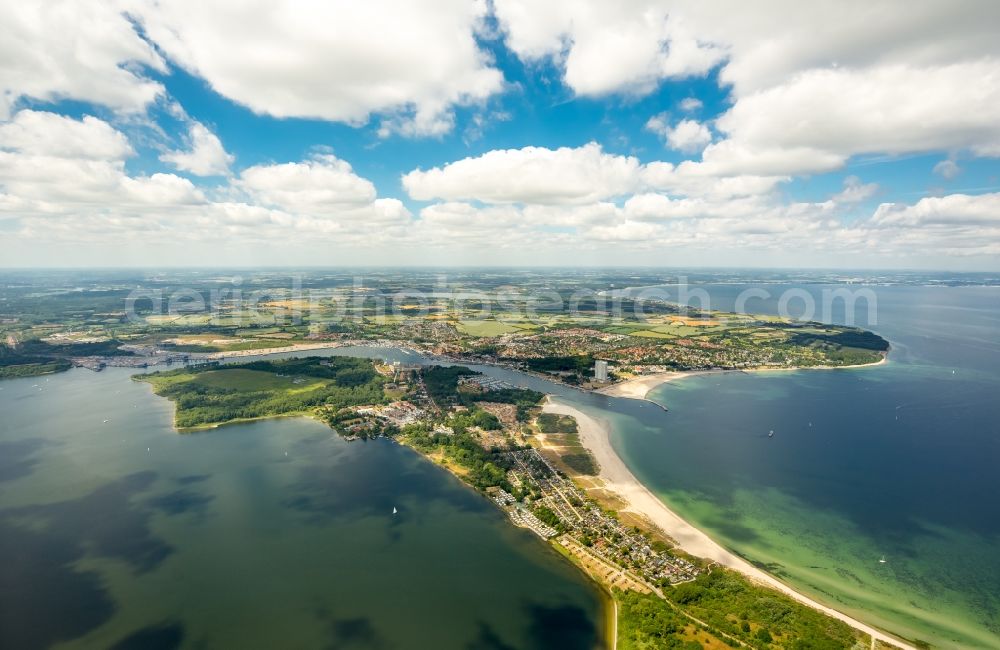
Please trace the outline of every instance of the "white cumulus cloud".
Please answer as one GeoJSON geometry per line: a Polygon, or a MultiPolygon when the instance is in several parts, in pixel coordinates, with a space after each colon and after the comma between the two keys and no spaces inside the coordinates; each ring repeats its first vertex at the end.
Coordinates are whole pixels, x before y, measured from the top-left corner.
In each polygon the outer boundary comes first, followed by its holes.
{"type": "MultiPolygon", "coordinates": [[[[996,25],[1000,23],[1000,3],[983,0],[908,3],[904,9],[894,0],[873,0],[847,10],[838,0],[771,0],[753,3],[721,3],[689,0],[640,0],[624,3],[577,0],[547,3],[543,11],[526,0],[495,0],[496,11],[510,48],[526,62],[548,57],[562,70],[564,82],[579,95],[650,93],[664,78],[699,76],[718,64],[721,88],[729,92],[732,105],[714,124],[726,138],[708,146],[703,155],[704,173],[716,176],[751,175],[766,176],[820,173],[840,168],[850,156],[968,149],[977,156],[1000,156],[1000,122],[993,117],[1000,102],[1000,39],[996,39],[996,25]]],[[[679,135],[695,135],[704,142],[704,134],[690,125],[679,135]]]]}
{"type": "Polygon", "coordinates": [[[551,149],[540,147],[491,151],[474,158],[467,158],[427,170],[415,170],[403,176],[403,185],[411,197],[418,200],[443,199],[449,201],[465,201],[472,200],[493,203],[511,203],[516,202],[550,204],[584,203],[629,193],[635,189],[639,181],[640,163],[635,157],[605,153],[596,142],[579,147],[551,149]]]}
{"type": "Polygon", "coordinates": [[[173,165],[179,169],[200,176],[228,175],[230,166],[236,157],[227,152],[218,137],[202,124],[198,122],[191,122],[187,138],[188,150],[166,152],[160,156],[160,160],[173,165]]]}
{"type": "Polygon", "coordinates": [[[523,0],[494,0],[496,15],[507,37],[508,46],[522,59],[530,61],[551,57],[562,66],[566,83],[579,95],[596,96],[613,93],[647,94],[664,78],[705,74],[724,58],[724,49],[699,37],[681,14],[669,11],[669,4],[658,0],[638,0],[626,3],[568,0],[556,0],[540,3],[523,0]]]}
{"type": "Polygon", "coordinates": [[[133,154],[132,148],[124,135],[102,120],[88,115],[79,120],[46,111],[22,110],[15,115],[11,121],[0,124],[0,150],[14,151],[33,155],[75,159],[104,160],[123,159],[133,154]]]}
{"type": "Polygon", "coordinates": [[[717,120],[717,128],[729,138],[724,142],[709,147],[704,154],[705,162],[749,173],[773,173],[820,172],[838,168],[852,155],[883,153],[895,154],[966,148],[984,156],[1000,150],[1000,122],[992,115],[1000,104],[1000,57],[993,60],[981,60],[922,68],[901,64],[864,69],[827,69],[805,72],[780,85],[739,98],[735,106],[717,120]],[[776,165],[774,151],[786,153],[776,165]]]}
{"type": "Polygon", "coordinates": [[[655,133],[664,139],[665,143],[673,149],[684,152],[693,152],[700,151],[712,141],[712,135],[707,126],[695,120],[685,119],[672,126],[667,121],[667,117],[663,114],[652,117],[646,124],[646,129],[655,133]]]}
{"type": "Polygon", "coordinates": [[[837,203],[857,203],[868,199],[875,195],[879,188],[878,183],[864,183],[856,176],[849,176],[844,179],[844,186],[842,191],[834,195],[831,200],[837,203]]]}
{"type": "Polygon", "coordinates": [[[703,165],[686,161],[677,165],[661,161],[654,161],[645,165],[642,171],[643,184],[650,188],[687,196],[705,196],[717,198],[763,194],[771,192],[778,184],[789,180],[790,176],[734,175],[730,176],[713,174],[712,170],[703,165]]]}
{"type": "Polygon", "coordinates": [[[275,241],[304,244],[335,241],[344,246],[374,246],[401,241],[412,216],[398,199],[377,197],[371,182],[355,174],[348,163],[326,154],[301,162],[254,166],[219,186],[201,188],[176,174],[133,175],[126,168],[126,160],[135,155],[124,134],[92,115],[77,119],[46,112],[23,110],[0,127],[0,218],[9,242],[54,242],[78,247],[105,246],[110,242],[157,242],[171,246],[202,246],[209,231],[222,248],[254,242],[273,247],[275,241]]]}
{"type": "Polygon", "coordinates": [[[374,0],[363,2],[299,2],[292,0],[247,0],[236,3],[205,2],[198,0],[169,0],[137,5],[134,12],[149,35],[172,61],[206,80],[214,90],[258,113],[280,117],[318,118],[358,125],[367,122],[371,114],[387,114],[382,133],[400,132],[406,135],[437,135],[451,128],[453,106],[482,102],[502,88],[504,78],[474,38],[486,14],[486,1],[436,0],[418,3],[405,0],[374,0]]]}
{"type": "Polygon", "coordinates": [[[79,120],[47,112],[23,110],[16,114],[11,122],[0,125],[0,191],[17,198],[18,214],[25,216],[41,214],[66,214],[74,212],[129,210],[152,203],[193,204],[204,201],[203,195],[186,179],[169,174],[133,177],[125,172],[125,160],[134,153],[126,137],[107,123],[93,116],[85,116],[79,120]]]}
{"type": "Polygon", "coordinates": [[[703,106],[703,102],[695,97],[688,97],[680,102],[679,107],[682,111],[689,112],[693,112],[702,108],[703,106]]]}
{"type": "Polygon", "coordinates": [[[307,161],[253,166],[242,171],[235,185],[248,193],[259,204],[295,214],[330,217],[353,221],[388,222],[400,222],[408,220],[410,215],[401,202],[395,199],[379,199],[371,181],[357,175],[350,164],[332,155],[318,155],[307,161]]]}
{"type": "Polygon", "coordinates": [[[23,97],[45,101],[69,99],[98,103],[126,113],[141,111],[163,93],[163,87],[142,72],[143,66],[163,72],[165,68],[163,61],[153,48],[136,33],[124,12],[127,3],[116,1],[47,0],[43,2],[24,2],[17,0],[0,0],[0,120],[8,118],[16,102],[23,97]]]}
{"type": "Polygon", "coordinates": [[[1000,227],[1000,192],[980,195],[955,194],[939,197],[926,197],[911,205],[891,203],[879,205],[870,222],[876,226],[909,226],[940,225],[948,226],[989,225],[1000,227]]]}
{"type": "Polygon", "coordinates": [[[946,159],[937,163],[933,168],[933,173],[937,174],[946,179],[951,180],[958,176],[962,172],[960,167],[954,160],[946,159]]]}

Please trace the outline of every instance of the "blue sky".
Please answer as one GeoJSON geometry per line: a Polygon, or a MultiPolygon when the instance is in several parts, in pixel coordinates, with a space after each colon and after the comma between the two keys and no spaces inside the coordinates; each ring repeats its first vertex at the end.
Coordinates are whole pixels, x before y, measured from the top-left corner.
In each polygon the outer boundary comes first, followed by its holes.
{"type": "Polygon", "coordinates": [[[23,46],[0,67],[0,266],[164,264],[231,264],[413,263],[574,264],[583,260],[611,263],[996,269],[1000,258],[1000,123],[1000,50],[988,28],[996,5],[969,1],[944,10],[884,3],[829,21],[837,3],[772,3],[751,14],[731,7],[641,0],[632,8],[582,2],[540,7],[514,0],[484,3],[431,0],[421,3],[267,3],[234,9],[179,0],[152,7],[127,1],[7,8],[0,37],[23,46]]]}
{"type": "MultiPolygon", "coordinates": [[[[237,159],[236,167],[303,160],[320,147],[327,147],[351,164],[359,174],[373,181],[381,194],[399,196],[415,209],[426,203],[408,200],[399,181],[402,175],[415,168],[436,166],[496,149],[516,149],[528,146],[577,147],[592,141],[600,143],[605,151],[638,157],[643,162],[661,160],[678,163],[687,157],[665,146],[662,140],[644,127],[650,117],[665,112],[708,122],[728,109],[728,89],[719,82],[717,68],[704,77],[664,82],[652,93],[643,97],[577,97],[561,82],[558,69],[549,61],[527,67],[499,41],[484,42],[511,88],[490,101],[484,111],[481,107],[458,109],[455,128],[441,136],[423,138],[379,137],[375,120],[361,127],[314,119],[278,118],[258,114],[218,94],[204,81],[172,66],[168,74],[153,74],[193,118],[211,127],[237,159]],[[681,101],[694,97],[704,106],[690,114],[677,108],[681,101]],[[472,134],[474,116],[485,114],[486,123],[472,134]]],[[[857,207],[874,209],[881,201],[904,201],[965,187],[977,192],[1000,190],[1000,166],[995,159],[971,158],[962,162],[962,175],[950,180],[933,173],[934,166],[949,155],[934,152],[892,156],[856,156],[842,170],[798,177],[784,187],[790,199],[821,201],[840,191],[846,177],[855,175],[880,185],[879,193],[857,207]]],[[[174,171],[157,159],[157,151],[148,148],[128,165],[136,174],[174,171]]],[[[175,142],[182,140],[187,127],[162,111],[157,122],[175,142]]],[[[95,113],[93,104],[70,108],[73,114],[95,113]]]]}

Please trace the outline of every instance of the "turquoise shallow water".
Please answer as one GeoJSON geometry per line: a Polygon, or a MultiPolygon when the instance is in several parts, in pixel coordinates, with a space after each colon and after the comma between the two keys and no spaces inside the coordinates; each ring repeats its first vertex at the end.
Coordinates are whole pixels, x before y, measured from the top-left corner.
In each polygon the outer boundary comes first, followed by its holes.
{"type": "Polygon", "coordinates": [[[670,408],[669,414],[614,417],[621,433],[615,444],[635,473],[677,511],[729,547],[828,602],[888,630],[943,647],[1000,647],[1000,400],[1000,289],[895,287],[879,289],[878,330],[894,343],[889,365],[867,369],[776,373],[705,375],[662,386],[649,396],[670,408]]]}
{"type": "MultiPolygon", "coordinates": [[[[669,407],[669,413],[652,404],[588,394],[500,368],[477,368],[523,386],[552,393],[612,425],[614,445],[635,474],[676,511],[726,546],[821,600],[887,630],[940,647],[1000,648],[1000,435],[1000,288],[967,288],[877,287],[877,322],[868,324],[859,313],[856,322],[877,330],[893,342],[890,364],[860,369],[706,375],[663,386],[650,396],[669,407]]],[[[743,285],[709,287],[715,307],[730,310],[743,285]]],[[[774,314],[782,286],[767,286],[774,298],[751,306],[774,314]]],[[[818,295],[824,287],[799,286],[818,295]]]]}
{"type": "MultiPolygon", "coordinates": [[[[676,511],[726,546],[821,600],[886,630],[939,647],[1000,648],[1000,417],[1000,288],[878,287],[876,323],[867,323],[859,312],[855,323],[877,330],[893,343],[889,364],[870,368],[766,373],[729,373],[694,377],[660,387],[649,396],[670,407],[668,412],[653,404],[589,394],[502,369],[478,368],[512,382],[552,393],[610,424],[615,448],[636,475],[676,511]]],[[[744,285],[707,286],[715,308],[730,310],[744,285]]],[[[766,285],[774,299],[752,303],[754,310],[775,314],[783,285],[766,285]]],[[[795,286],[819,296],[825,286],[795,286]]],[[[831,313],[834,321],[844,322],[843,311],[831,313]]]]}
{"type": "Polygon", "coordinates": [[[575,568],[529,532],[513,528],[490,502],[412,452],[391,442],[345,443],[322,424],[302,418],[261,421],[183,437],[170,430],[171,406],[119,369],[95,373],[80,369],[52,377],[0,381],[0,643],[2,648],[374,648],[550,648],[557,644],[586,650],[601,644],[602,603],[596,590],[575,568]]]}

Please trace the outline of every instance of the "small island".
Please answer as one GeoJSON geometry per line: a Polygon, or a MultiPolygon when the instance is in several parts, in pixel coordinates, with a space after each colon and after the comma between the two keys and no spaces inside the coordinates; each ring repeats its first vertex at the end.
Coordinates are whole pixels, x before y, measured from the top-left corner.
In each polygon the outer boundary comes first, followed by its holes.
{"type": "Polygon", "coordinates": [[[194,366],[135,376],[175,404],[175,427],[186,433],[266,417],[307,416],[322,420],[348,441],[386,437],[413,448],[493,501],[515,525],[531,530],[591,577],[609,597],[609,646],[621,649],[750,647],[775,649],[875,647],[868,635],[772,589],[756,584],[739,573],[683,553],[665,533],[639,514],[621,511],[622,503],[599,485],[597,462],[580,440],[577,419],[570,415],[542,412],[543,393],[520,389],[461,366],[409,366],[343,356],[331,356],[194,366]]]}

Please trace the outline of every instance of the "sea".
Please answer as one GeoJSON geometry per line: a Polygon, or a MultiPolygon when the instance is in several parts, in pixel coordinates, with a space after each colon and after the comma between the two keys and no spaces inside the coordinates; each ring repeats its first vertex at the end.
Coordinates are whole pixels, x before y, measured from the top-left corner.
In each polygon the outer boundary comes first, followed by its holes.
{"type": "MultiPolygon", "coordinates": [[[[612,422],[614,446],[636,476],[676,512],[725,546],[793,586],[849,614],[905,638],[943,648],[1000,648],[1000,287],[874,286],[875,313],[860,299],[849,319],[842,302],[825,320],[855,324],[875,331],[891,342],[888,364],[855,369],[705,374],[662,385],[647,396],[670,410],[600,405],[593,412],[612,422]]],[[[712,299],[712,308],[729,311],[746,289],[763,289],[771,298],[748,303],[755,312],[777,314],[788,289],[821,305],[824,292],[842,288],[822,285],[725,285],[700,285],[712,299]]]]}
{"type": "MultiPolygon", "coordinates": [[[[532,533],[512,527],[496,507],[443,470],[389,440],[346,443],[318,422],[302,418],[273,419],[180,436],[170,426],[172,406],[121,368],[94,373],[80,368],[54,376],[0,381],[0,635],[0,648],[124,648],[271,647],[296,648],[595,648],[604,645],[606,601],[595,585],[532,533]]],[[[878,318],[872,323],[866,302],[857,303],[852,322],[882,334],[893,345],[886,365],[854,369],[708,374],[662,385],[648,396],[657,403],[601,396],[495,366],[472,366],[510,383],[551,393],[609,424],[615,448],[638,478],[672,508],[721,544],[795,587],[875,626],[933,647],[999,648],[1000,636],[1000,287],[874,286],[878,318]]],[[[757,312],[778,314],[785,289],[820,299],[826,285],[770,285],[749,305],[757,312]]],[[[402,349],[346,348],[318,352],[441,364],[402,349]]],[[[748,285],[704,285],[716,309],[732,309],[748,285]]],[[[843,309],[815,317],[834,322],[851,320],[843,309]]]]}

